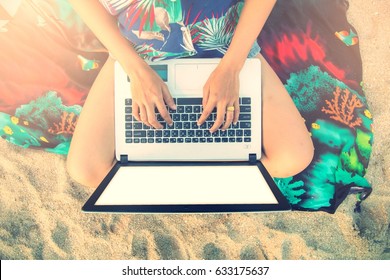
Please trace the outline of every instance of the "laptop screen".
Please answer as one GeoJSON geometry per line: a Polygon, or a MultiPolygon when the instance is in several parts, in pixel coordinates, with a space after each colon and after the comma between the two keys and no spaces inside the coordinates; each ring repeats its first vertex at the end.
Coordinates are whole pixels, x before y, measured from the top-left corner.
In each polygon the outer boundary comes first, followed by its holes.
{"type": "Polygon", "coordinates": [[[255,164],[254,166],[122,166],[111,180],[98,199],[95,204],[100,205],[155,205],[230,204],[278,204],[277,200],[258,168],[255,164]]]}

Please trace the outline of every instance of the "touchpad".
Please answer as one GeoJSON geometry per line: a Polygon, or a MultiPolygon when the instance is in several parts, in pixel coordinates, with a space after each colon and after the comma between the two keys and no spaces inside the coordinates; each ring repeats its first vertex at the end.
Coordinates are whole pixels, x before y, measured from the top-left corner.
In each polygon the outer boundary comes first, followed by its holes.
{"type": "Polygon", "coordinates": [[[216,68],[217,64],[208,63],[206,64],[175,64],[175,86],[176,90],[202,90],[205,83],[212,72],[216,68]]]}

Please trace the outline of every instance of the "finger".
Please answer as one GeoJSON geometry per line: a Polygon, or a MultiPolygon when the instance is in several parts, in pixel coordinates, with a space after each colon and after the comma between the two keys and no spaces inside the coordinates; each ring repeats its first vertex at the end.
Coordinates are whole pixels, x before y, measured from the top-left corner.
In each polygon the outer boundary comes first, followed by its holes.
{"type": "Polygon", "coordinates": [[[203,88],[203,93],[202,106],[205,107],[206,107],[207,104],[209,99],[209,86],[207,81],[203,88]]]}
{"type": "Polygon", "coordinates": [[[210,102],[203,107],[203,111],[197,122],[198,126],[202,125],[206,120],[215,108],[215,104],[214,104],[210,102]]]}
{"type": "Polygon", "coordinates": [[[233,105],[228,105],[226,111],[226,115],[224,124],[221,129],[224,131],[224,130],[228,129],[232,122],[234,117],[235,111],[228,110],[228,108],[233,108],[231,107],[235,108],[234,107],[233,105]]]}
{"type": "Polygon", "coordinates": [[[156,105],[157,109],[161,116],[166,122],[170,127],[173,123],[173,120],[172,120],[168,111],[163,101],[164,100],[160,100],[160,102],[156,103],[156,105]]]}
{"type": "Polygon", "coordinates": [[[133,116],[136,120],[140,122],[141,120],[140,116],[140,112],[139,107],[137,103],[133,103],[133,109],[132,107],[133,112],[133,116]]]}
{"type": "Polygon", "coordinates": [[[212,133],[219,129],[221,126],[223,124],[226,112],[226,104],[224,105],[218,105],[217,108],[217,116],[213,126],[210,128],[210,132],[212,133]]]}
{"type": "MultiPolygon", "coordinates": [[[[176,105],[169,91],[168,87],[164,84],[162,87],[162,91],[163,99],[166,105],[167,104],[172,110],[176,110],[176,105]]],[[[159,109],[160,113],[162,112],[159,109]]]]}
{"type": "Polygon", "coordinates": [[[157,129],[161,129],[162,127],[162,126],[158,121],[156,117],[155,110],[154,106],[152,105],[148,105],[150,106],[146,107],[147,113],[147,119],[149,124],[151,125],[148,125],[157,129]]]}
{"type": "Polygon", "coordinates": [[[236,100],[234,104],[234,109],[235,107],[234,113],[233,124],[237,124],[238,120],[239,120],[240,108],[239,104],[239,100],[236,100]]]}
{"type": "Polygon", "coordinates": [[[148,121],[148,116],[145,106],[141,105],[140,108],[140,115],[141,123],[142,121],[145,125],[150,126],[151,126],[148,121]]]}

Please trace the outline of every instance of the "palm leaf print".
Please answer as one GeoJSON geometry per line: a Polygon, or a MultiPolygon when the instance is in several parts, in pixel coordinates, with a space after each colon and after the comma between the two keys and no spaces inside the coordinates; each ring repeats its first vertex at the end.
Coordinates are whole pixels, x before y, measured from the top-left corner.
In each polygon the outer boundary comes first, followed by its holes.
{"type": "Polygon", "coordinates": [[[127,29],[130,30],[131,28],[137,20],[141,17],[139,29],[139,35],[140,35],[142,31],[144,26],[148,23],[151,30],[152,30],[155,21],[155,17],[154,6],[155,0],[134,0],[132,4],[129,7],[126,13],[126,19],[127,29]]]}
{"type": "Polygon", "coordinates": [[[230,43],[232,39],[233,33],[226,28],[226,24],[225,17],[219,18],[212,18],[204,20],[200,24],[196,26],[197,31],[194,37],[198,38],[198,45],[202,48],[206,50],[217,50],[224,54],[227,50],[230,43]]]}

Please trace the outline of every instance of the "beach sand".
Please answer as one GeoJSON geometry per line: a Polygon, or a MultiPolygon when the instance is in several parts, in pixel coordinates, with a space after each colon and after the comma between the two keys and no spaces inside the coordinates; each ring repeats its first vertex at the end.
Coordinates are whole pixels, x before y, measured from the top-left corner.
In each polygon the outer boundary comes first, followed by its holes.
{"type": "Polygon", "coordinates": [[[20,148],[0,140],[0,247],[0,259],[283,259],[390,259],[390,110],[390,37],[390,8],[387,0],[350,0],[349,19],[359,33],[364,72],[365,89],[372,113],[375,118],[375,142],[367,177],[373,186],[373,193],[362,205],[362,213],[354,213],[355,196],[349,196],[334,215],[320,212],[298,212],[249,214],[119,215],[81,213],[81,208],[93,190],[76,183],[69,178],[65,168],[65,157],[29,149],[20,148]]]}

